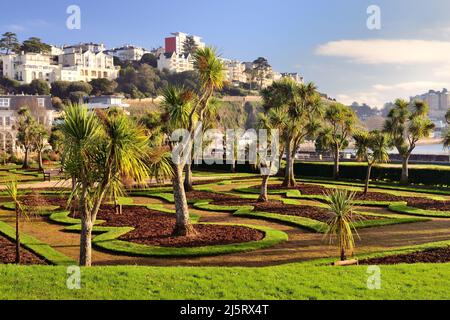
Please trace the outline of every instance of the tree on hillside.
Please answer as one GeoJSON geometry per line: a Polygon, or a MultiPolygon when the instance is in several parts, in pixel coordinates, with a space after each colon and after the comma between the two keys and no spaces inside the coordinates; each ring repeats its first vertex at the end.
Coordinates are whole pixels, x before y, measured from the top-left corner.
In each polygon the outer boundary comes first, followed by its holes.
{"type": "Polygon", "coordinates": [[[198,48],[198,46],[193,36],[187,36],[185,41],[183,44],[183,50],[185,53],[193,55],[197,50],[198,48]]]}
{"type": "Polygon", "coordinates": [[[29,154],[32,149],[34,145],[34,141],[36,130],[36,122],[35,120],[29,111],[25,106],[18,111],[17,130],[17,141],[19,146],[23,148],[24,152],[23,169],[30,169],[29,160],[29,154]]]}
{"type": "Polygon", "coordinates": [[[64,122],[61,128],[64,135],[64,170],[68,175],[75,178],[75,187],[70,198],[77,197],[82,226],[80,241],[80,266],[91,266],[92,232],[98,212],[103,201],[108,194],[116,194],[123,191],[122,177],[126,177],[134,180],[140,184],[148,179],[148,167],[146,163],[146,156],[148,152],[148,140],[143,129],[135,124],[132,120],[123,113],[116,110],[106,113],[89,113],[86,107],[74,105],[64,109],[64,122]]]}
{"type": "Polygon", "coordinates": [[[154,68],[157,68],[157,58],[154,54],[150,53],[147,53],[143,55],[140,61],[140,64],[147,64],[154,68]]]}
{"type": "Polygon", "coordinates": [[[57,97],[58,97],[61,99],[67,99],[69,94],[69,92],[68,90],[71,83],[68,81],[56,81],[52,83],[51,90],[51,95],[57,97]]]}
{"type": "Polygon", "coordinates": [[[321,98],[317,91],[316,87],[313,83],[303,84],[299,84],[291,79],[283,79],[274,83],[261,92],[264,100],[264,108],[267,110],[274,109],[278,109],[287,115],[287,121],[282,136],[285,142],[284,143],[286,154],[286,163],[285,178],[282,186],[289,187],[295,186],[296,183],[294,173],[294,168],[295,156],[301,143],[307,138],[315,137],[320,127],[320,121],[322,105],[321,98]]]}
{"type": "Polygon", "coordinates": [[[391,142],[387,134],[376,130],[371,132],[363,131],[359,131],[354,134],[353,137],[355,141],[355,148],[358,161],[366,161],[368,165],[367,170],[367,174],[365,183],[364,194],[368,193],[371,176],[371,172],[373,167],[376,163],[385,163],[389,162],[389,149],[391,145],[391,142]]]}
{"type": "Polygon", "coordinates": [[[26,93],[32,95],[50,95],[50,88],[49,84],[45,81],[40,79],[36,79],[31,81],[31,83],[27,85],[26,89],[26,93]]]}
{"type": "Polygon", "coordinates": [[[12,32],[5,32],[0,39],[0,51],[4,52],[5,54],[9,54],[13,52],[17,52],[18,51],[20,47],[20,43],[19,42],[16,34],[12,32]]]}
{"type": "Polygon", "coordinates": [[[428,116],[429,108],[427,104],[421,101],[414,101],[411,106],[404,100],[398,99],[395,103],[395,107],[390,111],[384,126],[384,131],[389,134],[402,159],[402,171],[401,182],[407,184],[409,179],[409,159],[417,144],[421,139],[429,137],[434,129],[435,126],[428,116]]]}
{"type": "Polygon", "coordinates": [[[268,77],[268,73],[271,69],[271,67],[267,59],[263,57],[260,57],[253,61],[253,68],[256,72],[256,79],[259,81],[260,85],[259,87],[261,91],[262,89],[264,80],[268,77]]]}
{"type": "Polygon", "coordinates": [[[333,153],[334,165],[333,175],[336,180],[339,176],[339,172],[340,152],[349,145],[349,141],[357,123],[357,116],[351,108],[339,103],[333,103],[325,110],[324,120],[326,125],[324,129],[320,132],[318,137],[319,143],[323,148],[329,150],[333,153]]]}
{"type": "Polygon", "coordinates": [[[51,49],[51,46],[42,42],[40,38],[34,37],[32,37],[27,40],[23,41],[22,45],[20,46],[20,50],[25,52],[26,53],[41,53],[46,54],[50,53],[51,49]]]}
{"type": "Polygon", "coordinates": [[[89,83],[92,87],[92,89],[91,94],[96,96],[107,95],[113,95],[118,86],[117,82],[105,78],[101,78],[99,79],[94,79],[89,82],[89,83]]]}
{"type": "Polygon", "coordinates": [[[19,93],[20,83],[19,81],[12,79],[11,79],[4,77],[0,77],[0,88],[4,88],[2,89],[6,92],[4,93],[13,93],[17,94],[19,93]]]}

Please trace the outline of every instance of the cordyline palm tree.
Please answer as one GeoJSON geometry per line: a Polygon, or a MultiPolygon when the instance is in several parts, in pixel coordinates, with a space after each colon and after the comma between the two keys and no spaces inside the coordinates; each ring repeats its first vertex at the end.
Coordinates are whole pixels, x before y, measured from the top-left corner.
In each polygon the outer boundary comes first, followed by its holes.
{"type": "Polygon", "coordinates": [[[321,98],[317,91],[316,86],[312,83],[298,85],[293,79],[282,79],[284,80],[274,82],[271,86],[261,91],[264,102],[265,110],[278,109],[287,115],[287,121],[284,128],[283,137],[285,141],[286,159],[286,168],[283,186],[288,187],[293,187],[296,183],[294,173],[294,169],[295,155],[300,145],[308,137],[312,137],[316,135],[320,127],[320,121],[322,106],[321,98]]]}
{"type": "MultiPolygon", "coordinates": [[[[194,55],[194,66],[200,81],[200,88],[198,94],[182,88],[177,88],[169,87],[164,93],[164,98],[163,105],[169,113],[169,125],[172,130],[183,129],[193,138],[199,125],[203,122],[208,111],[209,106],[215,90],[222,88],[225,76],[223,64],[218,58],[214,49],[207,47],[202,49],[198,49],[194,55]]],[[[192,139],[186,144],[171,140],[169,144],[172,152],[177,148],[181,146],[185,152],[186,157],[182,157],[179,161],[173,161],[173,186],[177,220],[174,235],[179,236],[195,236],[196,233],[190,221],[189,213],[187,204],[185,186],[192,187],[192,173],[191,169],[192,159],[192,139]],[[183,172],[186,167],[186,184],[183,183],[183,172]]]]}
{"type": "Polygon", "coordinates": [[[24,208],[19,200],[18,193],[18,184],[16,180],[6,183],[6,191],[11,200],[14,204],[15,212],[15,224],[16,232],[15,239],[16,253],[16,257],[15,261],[17,265],[21,263],[20,250],[20,220],[22,216],[25,212],[24,208]]]}
{"type": "Polygon", "coordinates": [[[435,126],[428,116],[429,106],[424,102],[420,101],[416,101],[410,106],[408,102],[399,99],[395,102],[395,106],[390,112],[384,126],[384,132],[388,133],[399,153],[402,158],[402,170],[401,183],[407,184],[409,179],[409,172],[408,168],[410,156],[416,147],[418,140],[429,137],[435,126]]]}
{"type": "Polygon", "coordinates": [[[75,177],[75,187],[69,199],[71,202],[75,197],[78,201],[78,208],[82,224],[80,242],[80,266],[91,266],[92,231],[101,205],[108,193],[116,196],[122,192],[122,177],[128,177],[140,183],[146,181],[148,177],[148,167],[146,163],[146,156],[148,152],[148,138],[144,130],[136,125],[123,113],[114,111],[107,113],[100,112],[96,114],[88,111],[86,106],[72,105],[64,109],[64,123],[61,128],[64,135],[64,171],[71,177],[75,177]]]}
{"type": "Polygon", "coordinates": [[[353,232],[357,233],[356,229],[353,222],[353,207],[352,203],[356,194],[350,193],[346,190],[340,189],[342,190],[337,189],[326,194],[328,205],[328,209],[333,216],[333,218],[328,221],[328,229],[326,235],[329,239],[331,245],[336,239],[340,254],[341,261],[345,261],[347,257],[347,253],[353,254],[355,243],[353,232]]]}
{"type": "Polygon", "coordinates": [[[42,156],[44,150],[48,145],[47,139],[48,139],[50,135],[47,129],[41,124],[36,124],[35,129],[33,134],[33,138],[34,142],[33,143],[35,149],[38,154],[38,171],[43,172],[44,170],[42,156]]]}
{"type": "Polygon", "coordinates": [[[333,175],[334,179],[339,178],[339,169],[340,153],[344,148],[348,146],[348,141],[351,137],[353,131],[357,121],[357,116],[351,108],[339,103],[333,103],[327,107],[324,118],[326,126],[320,133],[318,138],[321,146],[332,151],[334,160],[333,175]]]}
{"type": "MultiPolygon", "coordinates": [[[[285,113],[284,113],[279,109],[272,109],[265,113],[260,113],[257,125],[258,129],[263,129],[270,133],[268,137],[270,139],[270,143],[275,142],[272,139],[272,130],[276,130],[280,132],[284,130],[287,118],[285,113]]],[[[262,177],[262,181],[259,199],[258,198],[258,202],[268,202],[268,196],[267,192],[269,180],[271,175],[276,174],[280,164],[281,164],[281,156],[274,161],[273,154],[271,156],[271,161],[267,160],[265,156],[264,157],[258,156],[259,167],[260,167],[262,177]],[[278,161],[278,166],[275,165],[275,161],[278,161]]],[[[277,153],[280,153],[280,150],[283,150],[283,147],[277,145],[274,147],[278,148],[277,153]]]]}
{"type": "MultiPolygon", "coordinates": [[[[189,116],[187,130],[193,135],[198,125],[200,124],[204,125],[204,123],[214,110],[214,103],[212,103],[214,92],[223,88],[225,77],[225,67],[218,57],[215,49],[208,47],[196,49],[194,56],[194,69],[198,75],[200,86],[193,98],[192,109],[189,116]]],[[[193,191],[192,170],[192,158],[186,163],[184,187],[185,187],[186,191],[193,191]]]]}
{"type": "Polygon", "coordinates": [[[355,141],[356,156],[358,161],[365,161],[368,163],[366,180],[365,183],[364,194],[368,193],[371,176],[371,172],[373,167],[376,163],[385,163],[389,162],[389,149],[391,145],[391,142],[389,138],[386,134],[376,130],[371,132],[361,131],[355,133],[353,137],[355,141]]]}

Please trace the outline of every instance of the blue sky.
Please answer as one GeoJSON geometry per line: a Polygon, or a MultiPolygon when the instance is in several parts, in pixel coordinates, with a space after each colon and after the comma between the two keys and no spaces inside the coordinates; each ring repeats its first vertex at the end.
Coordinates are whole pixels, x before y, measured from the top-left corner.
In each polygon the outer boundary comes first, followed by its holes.
{"type": "Polygon", "coordinates": [[[439,89],[450,84],[450,54],[450,0],[372,0],[309,1],[299,0],[173,0],[169,1],[151,0],[108,1],[104,0],[55,0],[25,1],[7,1],[3,5],[4,12],[15,13],[3,16],[0,25],[0,32],[15,31],[21,40],[33,36],[41,37],[46,42],[58,45],[92,41],[105,43],[109,47],[129,43],[151,48],[163,45],[163,38],[175,31],[181,31],[202,36],[207,43],[216,46],[224,57],[247,61],[262,56],[267,57],[276,70],[282,72],[300,72],[307,81],[314,81],[321,91],[346,103],[354,101],[364,102],[378,106],[397,97],[406,97],[431,89],[439,89]],[[66,29],[67,7],[73,4],[80,6],[82,15],[82,30],[70,30],[66,29]],[[370,31],[367,27],[367,6],[377,4],[381,9],[381,30],[370,31]],[[22,4],[25,10],[16,10],[22,4]]]}

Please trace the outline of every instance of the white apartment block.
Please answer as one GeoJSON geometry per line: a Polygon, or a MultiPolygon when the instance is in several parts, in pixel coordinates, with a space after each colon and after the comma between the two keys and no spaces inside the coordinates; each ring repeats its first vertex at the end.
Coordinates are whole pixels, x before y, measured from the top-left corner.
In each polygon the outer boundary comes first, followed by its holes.
{"type": "Polygon", "coordinates": [[[29,83],[36,79],[46,80],[49,83],[60,80],[65,81],[84,81],[88,82],[97,78],[106,78],[110,80],[118,78],[119,68],[114,66],[114,58],[104,53],[104,46],[93,44],[82,44],[80,45],[61,48],[52,47],[52,54],[25,53],[4,55],[2,56],[3,66],[3,75],[8,78],[17,80],[23,83],[29,83]]]}
{"type": "Polygon", "coordinates": [[[59,63],[66,72],[67,73],[62,72],[66,77],[70,77],[76,74],[78,78],[77,81],[84,81],[88,82],[97,78],[106,78],[110,80],[118,78],[119,68],[114,66],[114,58],[111,56],[106,54],[102,51],[97,51],[85,50],[82,48],[72,48],[70,50],[66,49],[64,54],[58,57],[59,63]]]}
{"type": "Polygon", "coordinates": [[[165,53],[160,55],[158,59],[158,69],[162,71],[164,69],[177,73],[194,70],[193,60],[190,54],[179,53],[173,52],[171,53],[165,53]]]}
{"type": "MultiPolygon", "coordinates": [[[[300,84],[302,84],[304,83],[304,79],[297,73],[282,73],[280,74],[281,78],[289,78],[300,84]]],[[[276,80],[278,79],[273,79],[276,80]]]]}
{"type": "Polygon", "coordinates": [[[221,59],[223,64],[225,68],[225,72],[226,80],[233,83],[243,83],[247,82],[247,76],[245,72],[246,68],[245,64],[237,60],[221,59]]]}
{"type": "Polygon", "coordinates": [[[429,105],[430,109],[430,111],[446,111],[450,106],[450,94],[447,89],[444,88],[442,91],[439,91],[431,90],[427,93],[413,97],[410,98],[411,102],[417,100],[421,100],[425,102],[429,105]]]}
{"type": "Polygon", "coordinates": [[[143,56],[147,53],[151,52],[143,48],[131,45],[126,45],[124,46],[119,48],[115,48],[107,51],[107,54],[109,54],[120,59],[122,61],[140,61],[143,56]]]}

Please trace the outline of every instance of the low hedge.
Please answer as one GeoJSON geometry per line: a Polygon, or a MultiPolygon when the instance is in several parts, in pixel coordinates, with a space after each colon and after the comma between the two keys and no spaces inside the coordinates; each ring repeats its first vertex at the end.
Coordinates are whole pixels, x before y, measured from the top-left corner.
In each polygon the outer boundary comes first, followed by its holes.
{"type": "MultiPolygon", "coordinates": [[[[434,186],[450,186],[450,168],[435,168],[409,168],[409,182],[412,184],[420,184],[434,186]]],[[[333,164],[327,163],[312,163],[306,162],[304,163],[297,163],[294,168],[295,175],[303,177],[312,177],[333,178],[333,164]]],[[[402,169],[399,167],[374,166],[372,170],[372,180],[377,181],[389,181],[396,182],[400,181],[402,169]]],[[[353,163],[349,164],[343,163],[340,166],[340,178],[354,180],[363,180],[366,178],[367,170],[367,165],[353,163]]]]}

